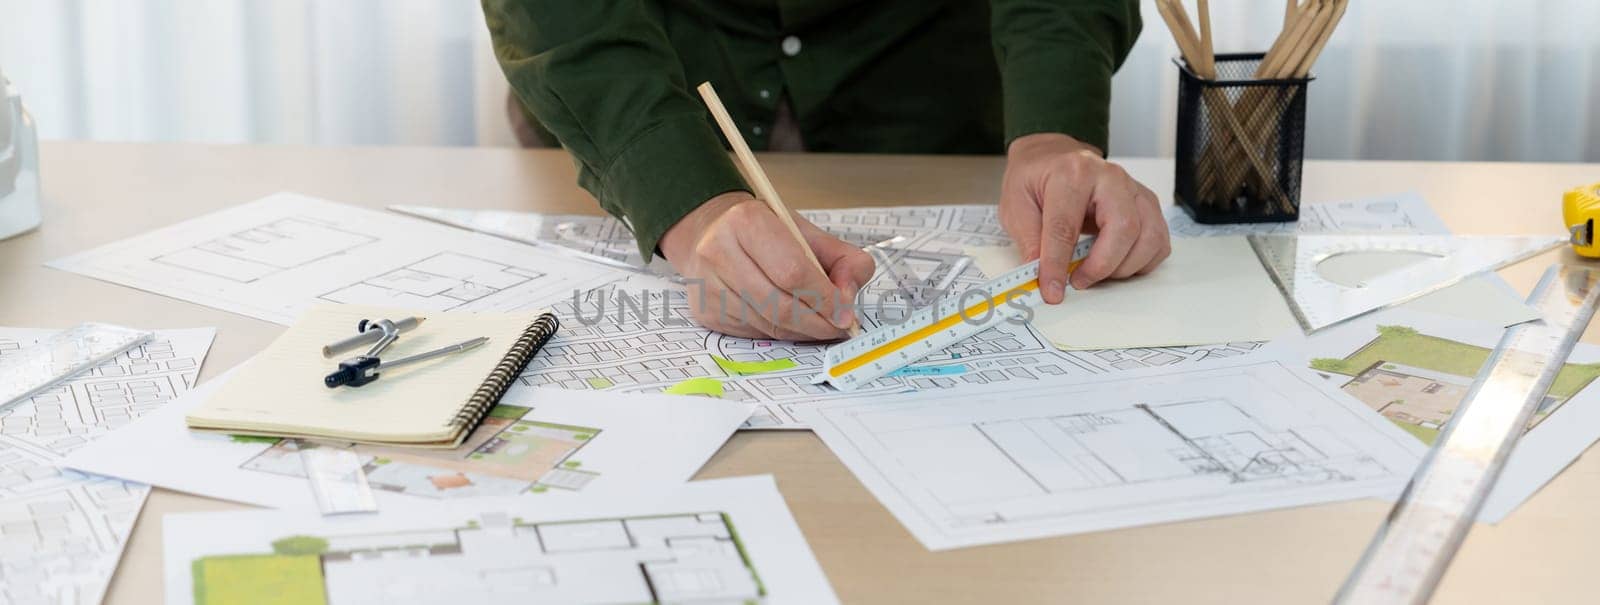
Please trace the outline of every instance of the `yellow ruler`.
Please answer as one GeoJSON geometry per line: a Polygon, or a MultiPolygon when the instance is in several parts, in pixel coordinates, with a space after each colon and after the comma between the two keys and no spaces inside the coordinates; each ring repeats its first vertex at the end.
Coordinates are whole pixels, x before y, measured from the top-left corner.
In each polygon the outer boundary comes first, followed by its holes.
{"type": "MultiPolygon", "coordinates": [[[[945,293],[935,302],[915,310],[899,323],[884,325],[829,348],[825,356],[826,365],[822,379],[840,390],[851,391],[916,362],[951,345],[1004,322],[1024,322],[1031,317],[1031,309],[1042,303],[1038,278],[1038,261],[1033,261],[972,289],[945,293]]],[[[1078,242],[1069,271],[1075,269],[1087,254],[1093,238],[1084,237],[1078,242]]]]}

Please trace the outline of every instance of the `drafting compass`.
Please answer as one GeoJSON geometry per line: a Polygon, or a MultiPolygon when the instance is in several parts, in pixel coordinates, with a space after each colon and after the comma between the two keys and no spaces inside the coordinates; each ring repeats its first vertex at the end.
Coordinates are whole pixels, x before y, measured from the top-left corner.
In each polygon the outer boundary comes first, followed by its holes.
{"type": "Polygon", "coordinates": [[[358,324],[358,335],[324,346],[323,353],[326,357],[357,348],[369,342],[371,346],[364,354],[341,361],[337,370],[324,377],[325,384],[329,389],[341,386],[361,387],[380,378],[380,370],[390,369],[472,349],[488,341],[488,337],[480,337],[394,360],[386,361],[380,358],[381,353],[397,340],[402,331],[413,329],[422,323],[423,318],[413,317],[394,321],[386,319],[372,320],[361,320],[358,324]]]}

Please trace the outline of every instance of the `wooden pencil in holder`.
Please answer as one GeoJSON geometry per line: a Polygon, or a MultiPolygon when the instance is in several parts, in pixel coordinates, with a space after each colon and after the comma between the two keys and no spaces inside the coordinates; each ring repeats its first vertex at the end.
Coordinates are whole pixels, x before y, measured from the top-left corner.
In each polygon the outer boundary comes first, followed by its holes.
{"type": "Polygon", "coordinates": [[[1179,86],[1175,186],[1174,199],[1195,221],[1207,224],[1297,221],[1304,141],[1306,90],[1311,78],[1257,79],[1253,77],[1264,54],[1218,54],[1215,62],[1217,78],[1207,80],[1196,74],[1185,61],[1175,60],[1179,68],[1179,86]]]}

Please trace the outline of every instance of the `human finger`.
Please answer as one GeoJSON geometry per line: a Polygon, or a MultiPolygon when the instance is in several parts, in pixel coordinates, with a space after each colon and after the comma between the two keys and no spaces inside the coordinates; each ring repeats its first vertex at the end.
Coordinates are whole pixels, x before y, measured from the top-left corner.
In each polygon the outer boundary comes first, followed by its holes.
{"type": "MultiPolygon", "coordinates": [[[[778,295],[774,303],[787,313],[782,319],[791,329],[823,339],[838,338],[854,319],[834,312],[843,295],[819,266],[812,264],[801,242],[795,241],[776,216],[767,213],[750,217],[738,231],[738,238],[746,256],[752,260],[767,287],[776,288],[778,295]]],[[[755,286],[755,276],[741,276],[735,279],[745,279],[755,286]]]]}
{"type": "Polygon", "coordinates": [[[854,313],[853,303],[861,287],[871,280],[877,266],[873,257],[861,249],[826,232],[807,221],[801,224],[801,230],[827,273],[829,280],[836,288],[839,299],[834,302],[828,313],[840,315],[841,321],[833,321],[833,315],[828,316],[830,321],[847,329],[853,325],[858,325],[854,313]]]}
{"type": "MultiPolygon", "coordinates": [[[[784,269],[762,267],[762,258],[752,251],[753,246],[739,237],[739,251],[729,253],[717,260],[719,276],[737,292],[748,310],[772,325],[776,333],[789,340],[806,341],[833,340],[843,336],[842,329],[830,321],[816,307],[824,306],[817,299],[838,294],[829,284],[827,290],[806,288],[787,290],[772,281],[769,275],[784,269]]],[[[773,258],[773,262],[783,263],[787,259],[773,258]]],[[[826,278],[819,274],[816,279],[826,282],[826,278]]],[[[808,264],[808,260],[801,256],[799,260],[808,264]]],[[[815,268],[811,268],[810,273],[819,273],[815,268]]]]}
{"type": "Polygon", "coordinates": [[[998,208],[998,217],[1002,227],[1011,238],[1017,248],[1021,262],[1025,263],[1038,259],[1041,251],[1041,238],[1044,230],[1040,201],[1024,186],[1008,186],[1003,188],[998,208]]]}
{"type": "Polygon", "coordinates": [[[1048,180],[1043,188],[1041,204],[1042,212],[1040,240],[1039,277],[1042,297],[1047,304],[1059,304],[1062,300],[1071,269],[1075,249],[1089,205],[1093,185],[1080,177],[1081,171],[1058,172],[1048,180]]]}
{"type": "Polygon", "coordinates": [[[1170,250],[1167,231],[1164,224],[1160,219],[1158,206],[1145,202],[1142,191],[1137,191],[1134,206],[1140,215],[1140,230],[1136,240],[1123,261],[1112,274],[1112,278],[1121,279],[1144,273],[1153,268],[1170,250]]]}
{"type": "Polygon", "coordinates": [[[1093,220],[1097,227],[1095,240],[1082,264],[1074,271],[1071,278],[1074,288],[1083,289],[1110,277],[1126,258],[1139,237],[1141,218],[1130,177],[1116,164],[1106,164],[1095,183],[1093,194],[1093,220]]]}
{"type": "MultiPolygon", "coordinates": [[[[759,272],[752,265],[732,231],[725,229],[697,242],[693,251],[697,276],[702,282],[690,291],[692,300],[698,294],[699,301],[692,309],[695,319],[704,326],[723,333],[752,338],[771,338],[789,340],[811,340],[806,335],[781,327],[750,304],[752,300],[761,300],[750,296],[749,287],[734,280],[739,273],[759,272]]],[[[770,286],[758,286],[762,292],[770,292],[770,286]]]]}

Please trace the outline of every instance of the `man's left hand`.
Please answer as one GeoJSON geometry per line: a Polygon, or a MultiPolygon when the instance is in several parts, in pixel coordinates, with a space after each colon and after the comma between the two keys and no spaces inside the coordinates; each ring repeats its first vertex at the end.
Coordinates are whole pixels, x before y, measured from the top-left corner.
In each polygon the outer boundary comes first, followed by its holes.
{"type": "Polygon", "coordinates": [[[1170,254],[1169,232],[1155,194],[1131,177],[1122,167],[1103,158],[1099,150],[1064,134],[1042,133],[1019,137],[1010,144],[999,205],[999,221],[1018,246],[1023,262],[1040,259],[1039,279],[1044,302],[1055,305],[1063,300],[1072,254],[1081,232],[1098,235],[1086,259],[1070,276],[1072,287],[1082,289],[1109,278],[1123,278],[1150,272],[1170,254]]]}

